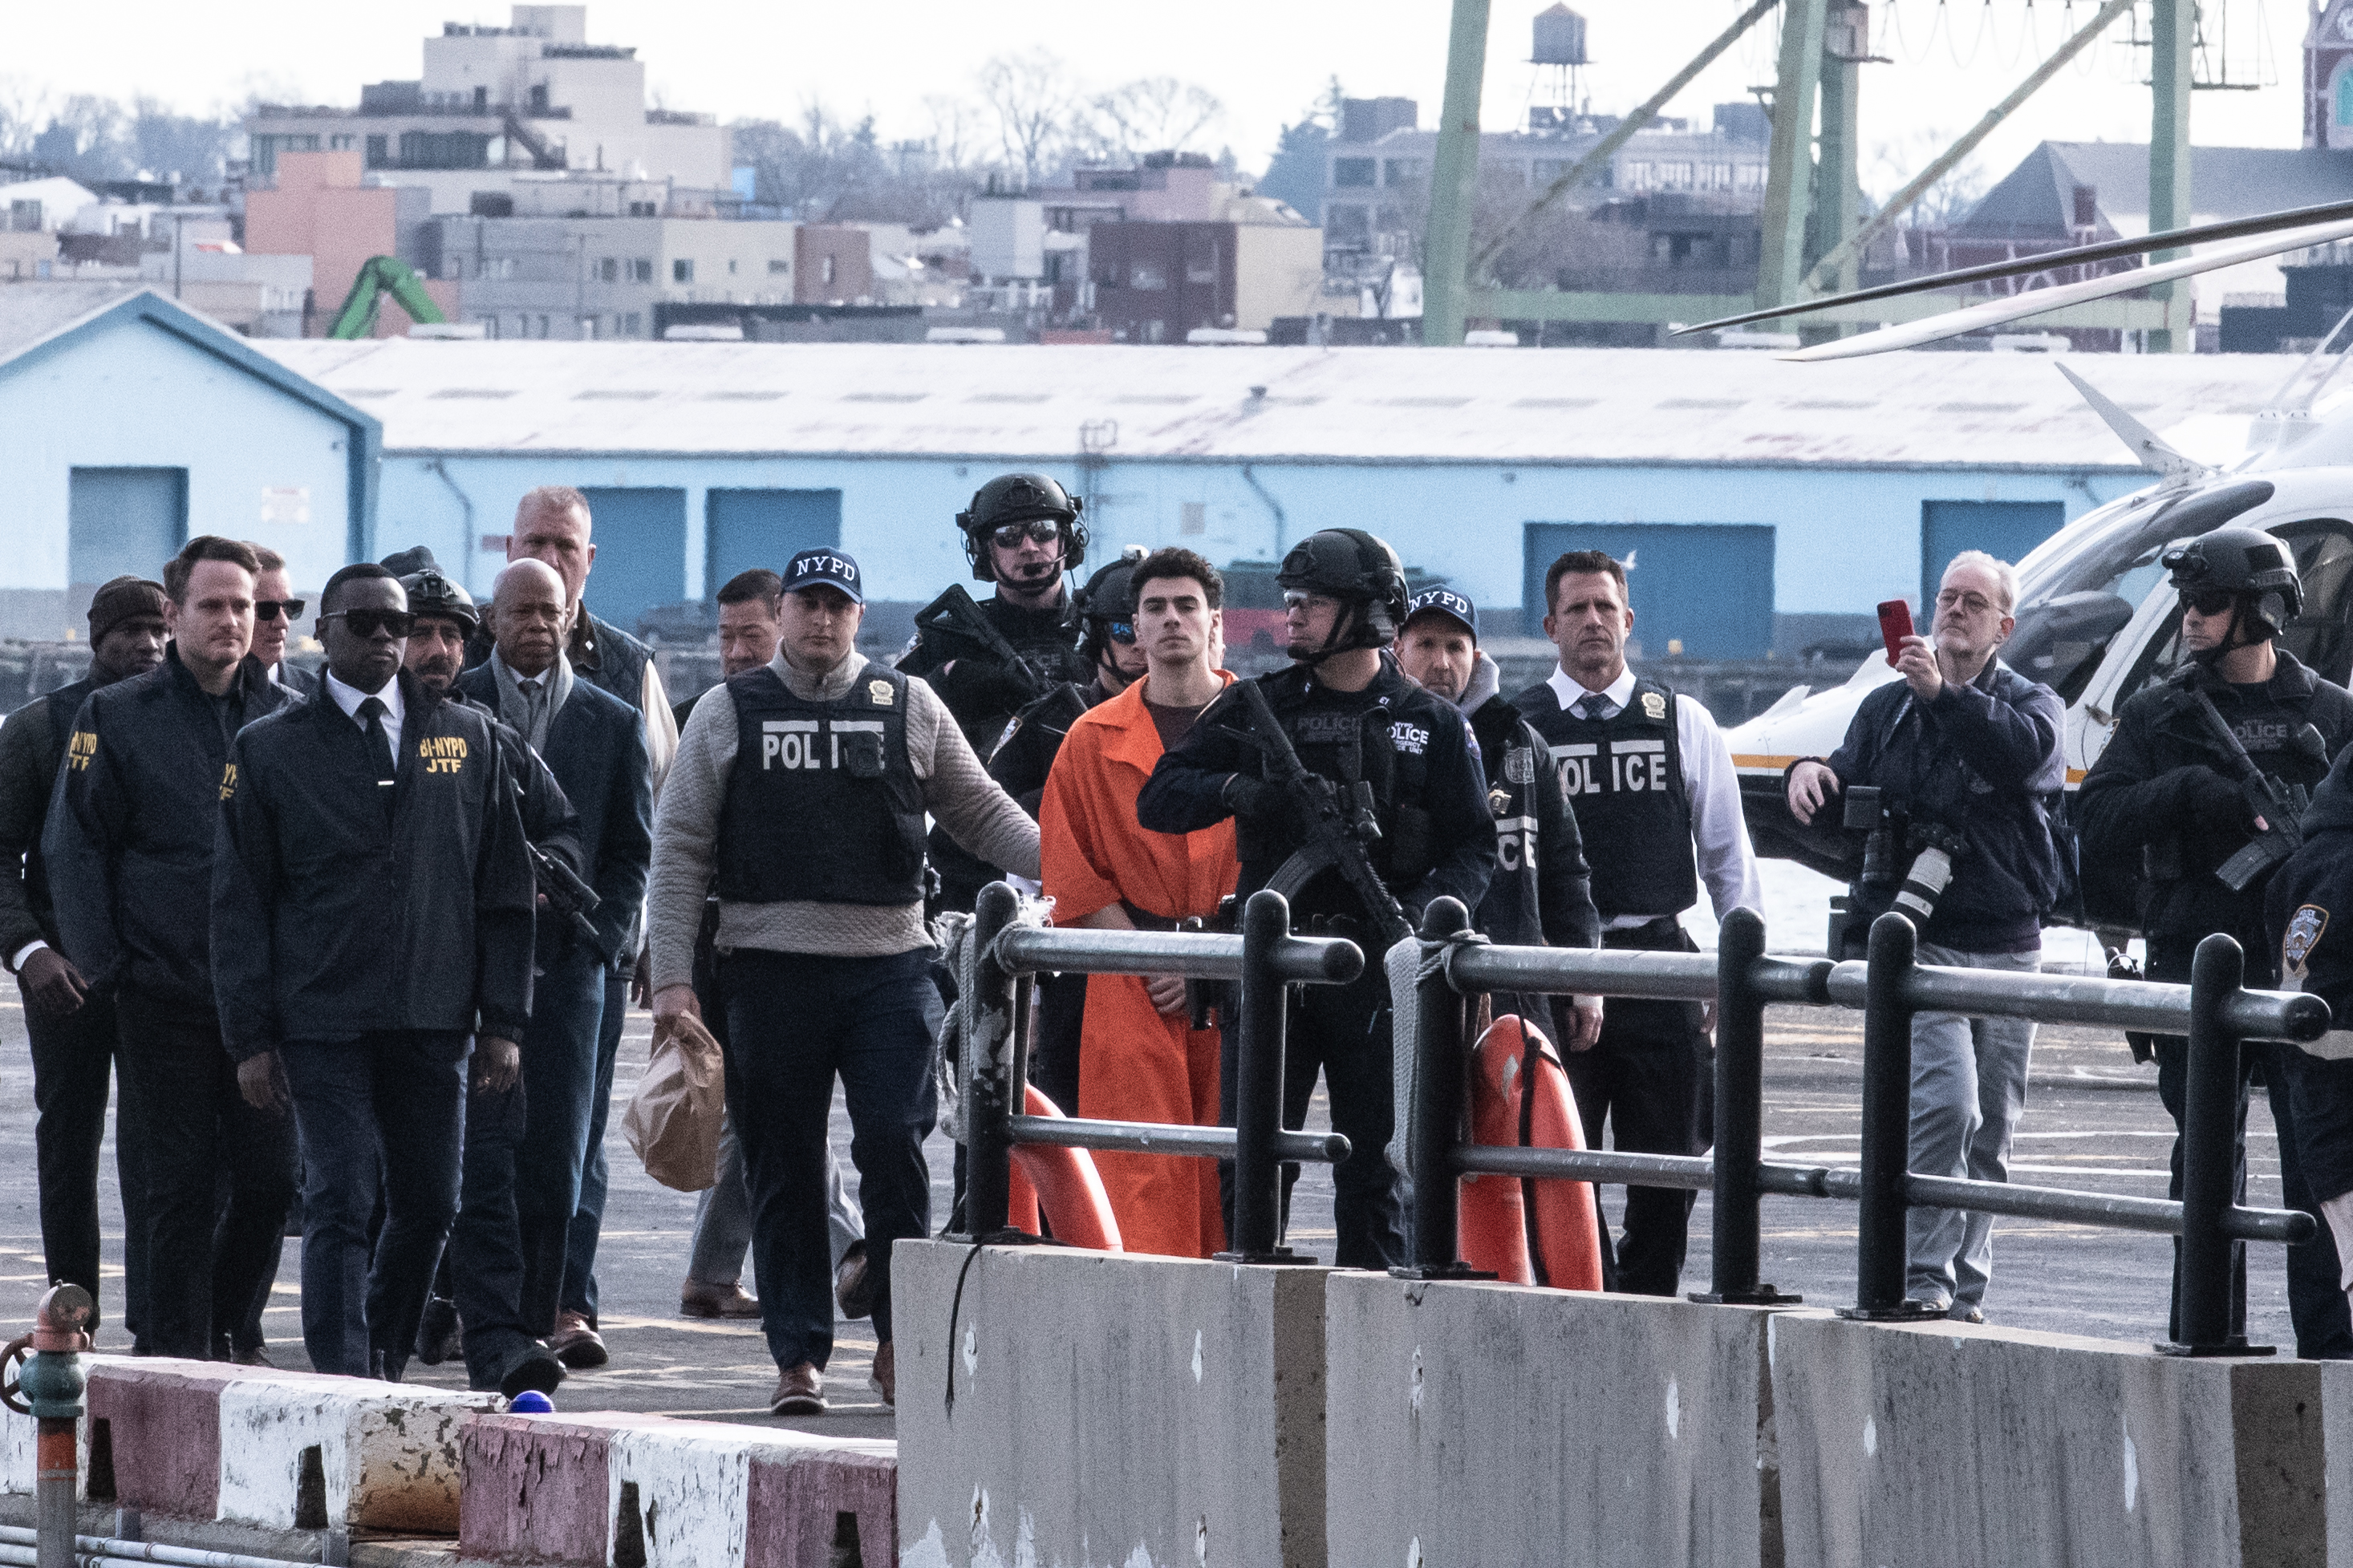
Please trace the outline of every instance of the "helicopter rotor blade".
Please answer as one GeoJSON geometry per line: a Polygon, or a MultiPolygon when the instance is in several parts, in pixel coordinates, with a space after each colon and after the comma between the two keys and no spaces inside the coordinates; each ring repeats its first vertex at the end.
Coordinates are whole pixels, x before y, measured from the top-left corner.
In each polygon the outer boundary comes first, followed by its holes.
{"type": "Polygon", "coordinates": [[[2353,218],[2353,201],[2345,201],[2183,228],[2140,237],[2105,241],[1776,306],[1674,329],[1674,335],[1687,335],[1835,307],[2023,276],[2070,266],[2087,265],[2189,245],[2248,237],[2353,218]]]}

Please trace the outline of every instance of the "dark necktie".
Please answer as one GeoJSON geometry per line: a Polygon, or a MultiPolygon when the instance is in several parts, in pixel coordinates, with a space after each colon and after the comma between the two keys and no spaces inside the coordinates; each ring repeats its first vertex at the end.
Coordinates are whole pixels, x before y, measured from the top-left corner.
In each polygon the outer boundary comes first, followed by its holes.
{"type": "Polygon", "coordinates": [[[1599,721],[1606,719],[1610,703],[1604,694],[1588,694],[1577,704],[1579,715],[1588,721],[1599,721]]]}
{"type": "MultiPolygon", "coordinates": [[[[380,699],[371,696],[364,699],[357,710],[364,722],[364,730],[380,789],[388,791],[394,787],[396,778],[396,767],[389,735],[383,721],[388,710],[380,699]]],[[[388,795],[384,797],[388,811],[391,798],[388,795]]]]}

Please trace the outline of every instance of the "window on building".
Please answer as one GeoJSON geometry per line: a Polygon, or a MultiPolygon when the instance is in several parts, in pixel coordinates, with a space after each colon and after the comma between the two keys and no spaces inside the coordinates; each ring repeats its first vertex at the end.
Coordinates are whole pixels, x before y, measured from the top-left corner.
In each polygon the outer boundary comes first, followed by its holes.
{"type": "Polygon", "coordinates": [[[821,259],[821,284],[830,287],[836,281],[837,272],[837,258],[831,255],[826,255],[821,259]]]}
{"type": "Polygon", "coordinates": [[[608,283],[617,282],[620,275],[620,264],[618,258],[603,258],[596,264],[596,277],[598,281],[608,283]]]}
{"type": "Polygon", "coordinates": [[[1128,287],[1141,290],[1158,290],[1166,289],[1168,281],[1166,269],[1156,263],[1138,260],[1131,264],[1128,287]]]}
{"type": "Polygon", "coordinates": [[[630,280],[638,283],[649,283],[653,281],[654,263],[650,258],[635,258],[630,263],[630,280]]]}
{"type": "Polygon", "coordinates": [[[641,335],[642,330],[640,312],[628,312],[619,317],[619,335],[627,337],[636,337],[641,335]]]}
{"type": "Polygon", "coordinates": [[[501,319],[494,315],[476,318],[476,321],[485,329],[486,336],[491,340],[499,340],[501,335],[501,319]]]}
{"type": "Polygon", "coordinates": [[[389,151],[389,138],[386,134],[372,133],[365,137],[364,161],[366,168],[378,169],[385,167],[390,161],[389,151]]]}
{"type": "Polygon", "coordinates": [[[767,263],[767,271],[770,276],[781,276],[789,274],[790,265],[788,260],[778,258],[770,258],[767,263]]]}
{"type": "Polygon", "coordinates": [[[736,258],[730,258],[727,263],[727,271],[730,276],[737,275],[738,270],[738,263],[736,258]]]}
{"type": "Polygon", "coordinates": [[[650,201],[632,201],[628,204],[628,216],[634,217],[652,217],[659,216],[657,204],[650,201]]]}
{"type": "Polygon", "coordinates": [[[537,336],[542,340],[547,339],[549,335],[550,317],[545,314],[542,314],[537,317],[537,336]]]}
{"type": "Polygon", "coordinates": [[[1371,188],[1377,184],[1377,161],[1370,158],[1337,158],[1333,161],[1333,185],[1343,188],[1371,188]]]}
{"type": "Polygon", "coordinates": [[[353,149],[356,143],[356,135],[348,133],[336,133],[329,137],[329,150],[343,151],[353,149]]]}
{"type": "Polygon", "coordinates": [[[2337,125],[2353,127],[2353,69],[2347,69],[2340,72],[2337,79],[2335,96],[2335,118],[2337,125]]]}
{"type": "Polygon", "coordinates": [[[692,284],[695,277],[695,262],[691,258],[674,258],[672,264],[671,271],[673,282],[679,284],[692,284]]]}
{"type": "Polygon", "coordinates": [[[1424,177],[1425,166],[1423,160],[1408,158],[1398,159],[1384,160],[1383,170],[1383,184],[1393,186],[1414,183],[1424,177]]]}
{"type": "Polygon", "coordinates": [[[1214,285],[1219,281],[1219,248],[1214,239],[1206,235],[1195,234],[1185,247],[1185,275],[1187,283],[1197,285],[1214,285]]]}

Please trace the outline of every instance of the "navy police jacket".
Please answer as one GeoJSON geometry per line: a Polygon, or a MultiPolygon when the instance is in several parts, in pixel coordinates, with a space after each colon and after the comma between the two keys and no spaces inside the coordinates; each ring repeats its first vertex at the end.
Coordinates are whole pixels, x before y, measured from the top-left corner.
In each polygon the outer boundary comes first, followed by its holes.
{"type": "MultiPolygon", "coordinates": [[[[2305,842],[2273,875],[2265,890],[2265,921],[2283,989],[2309,992],[2327,1003],[2334,1016],[2331,1035],[2319,1044],[2325,1050],[2353,1050],[2353,747],[2339,752],[2304,820],[2305,842]]],[[[2322,1203],[2353,1190],[2353,1057],[2323,1057],[2285,1043],[2273,1047],[2270,1060],[2280,1068],[2289,1089],[2298,1151],[2314,1201],[2322,1203]]],[[[2261,973],[2260,955],[2250,954],[2250,981],[2261,973]]]]}

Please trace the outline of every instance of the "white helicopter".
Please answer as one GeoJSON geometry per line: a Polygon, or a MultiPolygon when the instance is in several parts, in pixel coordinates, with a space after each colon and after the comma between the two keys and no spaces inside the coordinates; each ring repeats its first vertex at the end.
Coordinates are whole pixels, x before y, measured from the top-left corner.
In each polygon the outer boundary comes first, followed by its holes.
{"type": "MultiPolygon", "coordinates": [[[[2303,611],[2284,631],[2283,644],[2326,678],[2345,684],[2353,674],[2353,388],[2324,397],[2353,343],[2353,311],[2348,311],[2251,422],[2244,452],[2218,468],[2185,457],[2062,363],[2057,366],[2158,482],[2085,513],[2021,561],[2016,630],[2002,656],[2015,669],[2053,688],[2065,701],[2066,783],[2072,791],[2105,747],[2124,700],[2175,667],[2180,607],[2158,560],[2168,543],[2231,522],[2264,528],[2290,544],[2306,590],[2303,611]]],[[[2049,254],[1840,296],[1856,300],[2039,271],[2198,242],[2270,232],[2262,243],[1976,304],[1934,318],[1817,345],[1784,356],[1804,362],[1844,358],[1908,347],[2208,269],[2353,237],[2353,204],[2338,204],[2049,254]]],[[[1795,758],[1827,755],[1838,746],[1865,694],[1898,676],[1884,658],[1873,656],[1842,685],[1818,692],[1797,686],[1764,713],[1726,732],[1757,852],[1794,859],[1842,881],[1855,875],[1860,849],[1833,829],[1802,829],[1786,807],[1782,774],[1795,758]]],[[[2084,866],[2083,907],[2056,916],[2102,929],[2134,923],[2135,871],[2084,866]]],[[[1817,300],[1688,328],[1692,331],[1820,308],[1817,300]]]]}

